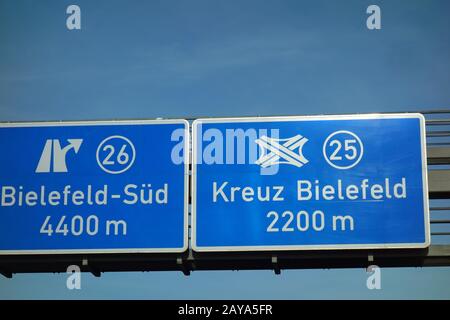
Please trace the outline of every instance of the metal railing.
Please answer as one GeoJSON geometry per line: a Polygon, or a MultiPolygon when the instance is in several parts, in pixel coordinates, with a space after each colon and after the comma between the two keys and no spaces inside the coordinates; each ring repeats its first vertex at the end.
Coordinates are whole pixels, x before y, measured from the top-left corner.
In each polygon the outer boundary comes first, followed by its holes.
{"type": "Polygon", "coordinates": [[[421,112],[426,116],[428,163],[429,176],[432,180],[429,181],[430,196],[430,206],[432,245],[433,247],[437,242],[441,245],[450,245],[450,210],[450,197],[449,193],[450,185],[450,110],[438,110],[434,111],[427,111],[421,112]]]}

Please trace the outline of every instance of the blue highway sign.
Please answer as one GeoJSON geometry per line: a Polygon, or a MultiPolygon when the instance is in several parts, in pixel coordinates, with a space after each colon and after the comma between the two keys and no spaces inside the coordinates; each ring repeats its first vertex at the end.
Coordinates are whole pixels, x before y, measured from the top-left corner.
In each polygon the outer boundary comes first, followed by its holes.
{"type": "Polygon", "coordinates": [[[351,249],[422,248],[430,245],[425,132],[425,120],[421,114],[288,117],[221,119],[200,119],[193,122],[192,244],[194,251],[316,250],[327,249],[351,249]]]}
{"type": "Polygon", "coordinates": [[[188,123],[184,120],[155,121],[105,121],[89,122],[5,123],[0,125],[0,144],[2,151],[0,162],[0,254],[78,253],[155,252],[181,252],[187,250],[187,236],[188,166],[184,153],[188,146],[188,123]]]}

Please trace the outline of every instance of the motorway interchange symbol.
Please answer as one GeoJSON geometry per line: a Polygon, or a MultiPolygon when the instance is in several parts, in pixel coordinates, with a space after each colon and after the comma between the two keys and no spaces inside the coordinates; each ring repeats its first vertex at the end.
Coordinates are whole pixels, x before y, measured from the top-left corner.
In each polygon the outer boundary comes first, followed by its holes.
{"type": "Polygon", "coordinates": [[[302,149],[308,139],[299,134],[290,138],[284,139],[280,139],[270,138],[266,136],[263,136],[259,139],[254,140],[263,150],[263,154],[255,163],[265,168],[269,166],[281,164],[289,164],[297,167],[301,167],[309,161],[302,155],[302,149]],[[297,153],[293,151],[297,149],[297,153]],[[269,153],[265,153],[266,149],[269,153]]]}

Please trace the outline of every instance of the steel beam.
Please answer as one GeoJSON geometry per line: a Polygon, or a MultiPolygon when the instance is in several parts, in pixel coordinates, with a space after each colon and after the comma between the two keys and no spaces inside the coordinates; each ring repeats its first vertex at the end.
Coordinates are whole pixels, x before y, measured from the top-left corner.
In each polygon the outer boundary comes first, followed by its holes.
{"type": "Polygon", "coordinates": [[[431,199],[450,199],[450,170],[428,170],[428,177],[429,195],[431,199]]]}
{"type": "Polygon", "coordinates": [[[427,156],[428,164],[431,165],[441,165],[450,164],[450,147],[428,147],[427,150],[427,156]]]}

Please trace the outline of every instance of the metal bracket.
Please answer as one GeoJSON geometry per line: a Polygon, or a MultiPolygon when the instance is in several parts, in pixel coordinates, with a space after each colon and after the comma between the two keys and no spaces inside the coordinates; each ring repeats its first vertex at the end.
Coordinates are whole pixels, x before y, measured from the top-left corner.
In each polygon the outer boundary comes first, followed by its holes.
{"type": "Polygon", "coordinates": [[[276,275],[280,275],[281,274],[281,270],[278,263],[278,259],[277,256],[272,256],[272,257],[271,261],[273,266],[274,272],[276,275]]]}
{"type": "Polygon", "coordinates": [[[0,269],[0,274],[1,274],[6,278],[11,279],[13,274],[13,273],[4,269],[0,269]]]}
{"type": "Polygon", "coordinates": [[[190,274],[190,270],[189,270],[181,257],[178,257],[176,260],[177,265],[178,265],[185,276],[189,276],[190,274]]]}
{"type": "Polygon", "coordinates": [[[368,265],[367,263],[366,271],[368,271],[370,266],[373,265],[374,261],[374,257],[373,253],[369,253],[367,257],[368,265]]]}
{"type": "Polygon", "coordinates": [[[101,275],[101,271],[97,268],[91,265],[89,265],[88,260],[87,258],[83,258],[82,261],[82,266],[87,268],[95,277],[100,277],[101,275]]]}

